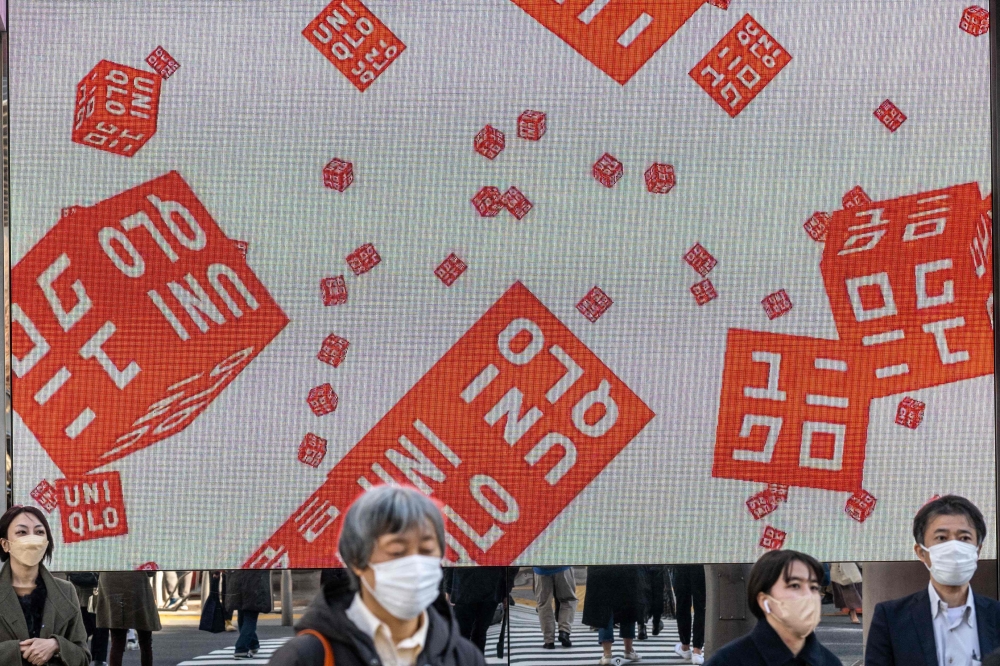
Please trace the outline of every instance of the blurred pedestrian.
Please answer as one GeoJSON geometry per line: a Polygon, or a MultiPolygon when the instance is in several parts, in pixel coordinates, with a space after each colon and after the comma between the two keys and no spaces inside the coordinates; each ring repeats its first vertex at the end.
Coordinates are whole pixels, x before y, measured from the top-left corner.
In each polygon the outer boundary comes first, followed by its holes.
{"type": "Polygon", "coordinates": [[[705,624],[706,602],[706,585],[703,565],[676,565],[673,571],[673,587],[676,598],[676,619],[680,640],[674,649],[675,653],[694,664],[705,664],[704,653],[703,655],[705,624]]]}
{"type": "Polygon", "coordinates": [[[0,517],[0,562],[4,563],[0,573],[0,663],[4,666],[40,666],[51,663],[63,666],[88,666],[91,654],[87,651],[87,637],[79,601],[71,583],[53,577],[41,562],[51,559],[54,544],[47,518],[35,507],[14,506],[0,517]]]}
{"type": "Polygon", "coordinates": [[[109,629],[96,627],[96,603],[99,574],[95,572],[74,572],[67,575],[68,580],[74,585],[79,601],[84,624],[90,643],[90,650],[94,666],[106,666],[109,640],[109,629]]]}
{"type": "Polygon", "coordinates": [[[110,629],[110,643],[109,666],[121,666],[129,629],[136,630],[141,666],[153,666],[152,632],[161,630],[161,626],[150,579],[151,572],[102,572],[99,579],[97,613],[97,627],[110,629]]]}
{"type": "Polygon", "coordinates": [[[280,648],[271,659],[270,666],[320,666],[331,663],[341,666],[427,666],[485,666],[484,655],[460,634],[451,608],[441,591],[442,572],[441,563],[446,548],[443,518],[437,506],[417,489],[385,485],[376,487],[362,494],[345,513],[339,540],[339,556],[347,566],[348,579],[333,575],[295,627],[300,634],[280,648]]]}
{"type": "MultiPolygon", "coordinates": [[[[650,565],[646,567],[650,590],[648,614],[652,621],[652,633],[655,637],[660,634],[663,626],[662,619],[665,609],[665,566],[659,565],[650,565]]],[[[646,640],[645,617],[638,633],[639,640],[646,640]]]]}
{"type": "Polygon", "coordinates": [[[821,599],[820,586],[824,573],[822,564],[810,556],[796,551],[780,550],[767,552],[753,565],[747,583],[747,604],[758,621],[750,634],[728,644],[716,652],[708,662],[708,666],[790,666],[798,664],[812,666],[842,666],[841,661],[828,649],[821,644],[814,632],[821,619],[821,599]]]}
{"type": "Polygon", "coordinates": [[[454,568],[452,588],[450,597],[461,634],[485,653],[487,633],[498,607],[508,597],[517,569],[505,567],[461,567],[454,568]]]}
{"type": "Polygon", "coordinates": [[[598,628],[598,641],[604,652],[598,664],[608,665],[613,663],[614,626],[619,625],[619,635],[624,645],[624,660],[636,663],[642,659],[635,651],[633,641],[636,636],[636,625],[644,616],[648,594],[648,585],[644,568],[640,566],[590,566],[588,570],[583,619],[583,624],[598,628]]]}
{"type": "Polygon", "coordinates": [[[543,635],[543,649],[554,649],[557,629],[559,642],[565,648],[572,647],[571,637],[572,627],[578,602],[575,589],[576,583],[572,566],[560,567],[533,567],[534,576],[533,587],[536,603],[536,608],[543,635]],[[555,603],[557,610],[553,610],[553,603],[555,603]]]}
{"type": "Polygon", "coordinates": [[[834,605],[840,610],[850,615],[852,624],[860,624],[858,615],[862,610],[862,574],[857,564],[853,562],[833,563],[830,568],[830,580],[834,605]]]}
{"type": "Polygon", "coordinates": [[[189,609],[187,601],[191,593],[193,571],[164,571],[163,575],[164,609],[169,610],[178,610],[185,611],[189,609]]]}
{"type": "Polygon", "coordinates": [[[270,570],[235,570],[225,573],[226,580],[224,606],[229,611],[236,613],[239,635],[234,648],[234,659],[254,658],[259,651],[260,645],[256,630],[260,613],[270,613],[273,608],[273,597],[270,570]]]}

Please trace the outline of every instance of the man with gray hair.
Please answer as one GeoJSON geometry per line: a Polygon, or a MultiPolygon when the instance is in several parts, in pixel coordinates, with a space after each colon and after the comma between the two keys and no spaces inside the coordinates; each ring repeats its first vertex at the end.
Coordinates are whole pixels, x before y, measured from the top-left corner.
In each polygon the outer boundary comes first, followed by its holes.
{"type": "Polygon", "coordinates": [[[346,567],[346,577],[331,578],[295,627],[298,635],[276,652],[269,663],[273,666],[324,666],[329,655],[337,666],[485,666],[484,656],[474,645],[462,637],[447,600],[441,595],[442,561],[446,546],[442,514],[431,500],[414,488],[384,485],[369,489],[354,502],[343,518],[338,552],[346,567]]]}

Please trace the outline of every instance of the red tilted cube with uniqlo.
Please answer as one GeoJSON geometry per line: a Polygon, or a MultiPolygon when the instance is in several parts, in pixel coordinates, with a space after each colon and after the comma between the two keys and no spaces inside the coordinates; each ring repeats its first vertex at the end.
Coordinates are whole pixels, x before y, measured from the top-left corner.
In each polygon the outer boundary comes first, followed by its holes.
{"type": "Polygon", "coordinates": [[[803,226],[808,235],[815,241],[820,242],[824,242],[828,234],[832,217],[830,214],[823,212],[815,212],[804,224],[803,226]]]}
{"type": "Polygon", "coordinates": [[[474,147],[475,151],[491,160],[495,159],[504,149],[505,145],[505,136],[502,131],[487,124],[476,136],[474,140],[474,147]]]}
{"type": "Polygon", "coordinates": [[[663,194],[669,193],[676,184],[676,174],[672,165],[666,164],[655,163],[644,173],[647,189],[650,193],[663,194]]]}
{"type": "Polygon", "coordinates": [[[774,512],[778,507],[778,500],[766,489],[748,498],[746,502],[747,508],[756,521],[774,512]]]}
{"type": "Polygon", "coordinates": [[[872,200],[860,186],[856,186],[842,196],[842,205],[845,210],[867,206],[872,203],[872,200]]]}
{"type": "Polygon", "coordinates": [[[532,203],[517,187],[511,186],[502,198],[502,202],[505,208],[518,220],[523,219],[533,207],[532,203]]]}
{"type": "Polygon", "coordinates": [[[325,383],[310,390],[307,401],[314,414],[318,416],[322,416],[334,412],[338,406],[339,398],[329,383],[325,383]]]}
{"type": "Polygon", "coordinates": [[[705,277],[711,272],[718,262],[700,243],[697,243],[690,248],[683,258],[700,276],[705,277]]]}
{"type": "Polygon", "coordinates": [[[594,286],[582,300],[576,306],[579,312],[594,324],[604,313],[608,311],[613,303],[612,299],[598,287],[594,286]]]}
{"type": "Polygon", "coordinates": [[[792,308],[792,303],[786,291],[782,289],[764,298],[761,302],[767,316],[769,320],[773,320],[789,312],[792,308]]]}
{"type": "Polygon", "coordinates": [[[334,334],[330,334],[323,342],[317,358],[321,361],[330,365],[336,368],[345,360],[349,345],[349,341],[334,334]]]}
{"type": "Polygon", "coordinates": [[[47,513],[51,513],[58,505],[58,497],[55,487],[44,478],[29,494],[47,513]]]}
{"type": "Polygon", "coordinates": [[[146,59],[146,62],[165,80],[179,69],[179,64],[162,46],[158,46],[146,59]]]}
{"type": "Polygon", "coordinates": [[[624,171],[623,164],[615,158],[606,152],[593,166],[593,175],[595,179],[607,188],[613,188],[623,175],[624,171]]]}
{"type": "Polygon", "coordinates": [[[464,273],[467,268],[466,263],[453,252],[435,269],[435,274],[445,285],[449,287],[464,273]]]}
{"type": "Polygon", "coordinates": [[[766,526],[759,544],[762,548],[769,550],[779,550],[783,547],[787,533],[771,526],[766,526]]]}
{"type": "Polygon", "coordinates": [[[692,286],[690,290],[696,301],[699,306],[702,306],[715,299],[719,296],[712,283],[708,278],[692,286]]]}
{"type": "Polygon", "coordinates": [[[320,282],[322,299],[325,306],[333,306],[345,304],[348,299],[348,292],[345,279],[343,275],[325,278],[320,282]]]}
{"type": "Polygon", "coordinates": [[[870,517],[874,510],[877,503],[876,498],[868,492],[864,490],[856,490],[848,499],[845,505],[845,512],[849,517],[858,522],[864,522],[870,517]]]}
{"type": "Polygon", "coordinates": [[[909,397],[904,397],[897,407],[895,423],[899,425],[912,429],[916,429],[922,421],[926,404],[909,397]]]}
{"type": "Polygon", "coordinates": [[[488,186],[482,188],[473,198],[471,201],[478,214],[482,217],[495,217],[504,207],[503,196],[498,188],[494,186],[488,186]]]}
{"type": "Polygon", "coordinates": [[[11,278],[12,358],[15,410],[58,467],[70,477],[93,470],[179,432],[191,424],[289,322],[287,317],[207,210],[179,174],[174,171],[61,219],[14,267],[11,278]]]}
{"type": "Polygon", "coordinates": [[[360,275],[368,272],[381,262],[381,258],[373,244],[367,242],[349,254],[345,259],[355,275],[360,275]]]}
{"type": "Polygon", "coordinates": [[[546,132],[546,114],[538,111],[526,110],[518,117],[518,136],[523,139],[531,141],[539,141],[546,132]]]}
{"type": "Polygon", "coordinates": [[[299,461],[314,468],[319,466],[326,455],[327,449],[327,440],[320,437],[312,433],[307,433],[300,445],[298,453],[298,457],[299,461]]]}
{"type": "Polygon", "coordinates": [[[353,166],[351,162],[338,158],[334,158],[324,167],[323,174],[324,185],[328,188],[339,192],[343,192],[353,183],[354,179],[353,166]]]}
{"type": "Polygon", "coordinates": [[[874,115],[890,132],[894,132],[906,121],[907,117],[894,103],[887,99],[875,110],[874,115]]]}
{"type": "Polygon", "coordinates": [[[75,118],[72,134],[73,142],[130,158],[149,141],[157,130],[158,107],[162,78],[159,74],[136,69],[103,59],[81,80],[76,89],[75,118]]]}
{"type": "Polygon", "coordinates": [[[980,36],[989,32],[989,11],[982,7],[978,6],[970,6],[964,10],[963,14],[960,21],[960,29],[974,36],[980,36]]]}

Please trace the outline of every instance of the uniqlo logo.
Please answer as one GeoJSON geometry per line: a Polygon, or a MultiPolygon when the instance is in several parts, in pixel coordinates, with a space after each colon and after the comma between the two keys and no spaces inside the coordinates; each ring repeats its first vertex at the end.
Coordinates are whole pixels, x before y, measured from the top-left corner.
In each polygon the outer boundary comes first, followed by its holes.
{"type": "Polygon", "coordinates": [[[777,75],[793,59],[782,46],[747,13],[688,74],[732,117],[736,117],[777,75]]]}
{"type": "Polygon", "coordinates": [[[326,520],[321,514],[340,516],[365,489],[383,483],[409,483],[440,502],[447,520],[448,557],[463,563],[509,565],[654,417],[648,407],[521,283],[515,283],[330,472],[326,481],[306,502],[244,565],[252,568],[284,563],[288,567],[334,566],[339,519],[326,520]],[[302,532],[302,515],[319,516],[312,541],[302,532]]]}
{"type": "Polygon", "coordinates": [[[729,329],[723,377],[713,470],[713,477],[853,492],[862,482],[870,402],[857,381],[862,374],[854,349],[833,341],[729,329]]]}
{"type": "Polygon", "coordinates": [[[875,118],[879,120],[890,132],[894,132],[906,121],[907,117],[891,101],[887,99],[878,107],[874,113],[875,118]]]}
{"type": "Polygon", "coordinates": [[[624,86],[705,2],[703,0],[557,0],[511,0],[568,44],[605,73],[624,86]]]}
{"type": "Polygon", "coordinates": [[[46,512],[51,513],[58,505],[58,498],[55,487],[44,478],[29,494],[46,512]]]}
{"type": "Polygon", "coordinates": [[[58,496],[63,538],[65,543],[72,543],[128,534],[128,527],[120,476],[117,471],[83,476],[76,480],[61,479],[56,481],[56,491],[58,496]]]}
{"type": "Polygon", "coordinates": [[[334,0],[302,31],[303,36],[325,56],[359,91],[364,92],[407,47],[359,0],[334,0]]]}
{"type": "Polygon", "coordinates": [[[975,183],[870,204],[866,210],[837,211],[820,266],[840,339],[854,348],[864,351],[870,367],[860,379],[871,397],[882,397],[992,374],[994,358],[992,324],[985,305],[993,282],[977,279],[977,264],[968,247],[981,221],[982,198],[975,183]]]}

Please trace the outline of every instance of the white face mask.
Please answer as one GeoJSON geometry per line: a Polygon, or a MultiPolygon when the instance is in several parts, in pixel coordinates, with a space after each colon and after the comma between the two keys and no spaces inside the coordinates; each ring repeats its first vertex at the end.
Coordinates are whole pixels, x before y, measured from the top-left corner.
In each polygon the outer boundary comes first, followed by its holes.
{"type": "Polygon", "coordinates": [[[978,568],[978,549],[976,545],[958,540],[952,540],[934,545],[929,548],[921,546],[929,555],[931,562],[929,570],[933,579],[941,585],[952,586],[960,586],[969,582],[978,568]]]}
{"type": "Polygon", "coordinates": [[[408,621],[417,617],[438,598],[443,574],[440,558],[418,555],[413,555],[370,565],[375,575],[375,583],[374,590],[363,577],[362,583],[384,609],[400,620],[408,621]]]}

